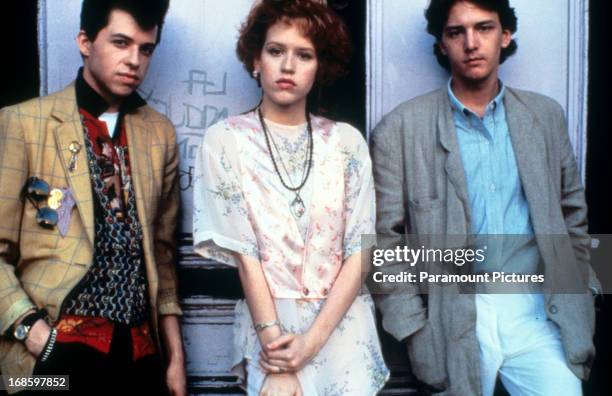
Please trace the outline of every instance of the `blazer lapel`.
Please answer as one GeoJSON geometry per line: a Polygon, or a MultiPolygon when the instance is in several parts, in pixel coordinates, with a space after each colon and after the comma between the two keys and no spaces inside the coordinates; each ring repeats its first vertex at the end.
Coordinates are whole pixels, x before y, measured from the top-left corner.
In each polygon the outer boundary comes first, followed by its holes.
{"type": "Polygon", "coordinates": [[[150,301],[156,301],[158,288],[158,274],[155,265],[154,250],[156,248],[149,243],[154,239],[150,232],[155,232],[149,226],[151,201],[154,197],[152,193],[153,167],[151,157],[151,152],[152,142],[151,133],[148,129],[151,127],[146,121],[141,110],[137,110],[136,113],[126,114],[124,119],[128,148],[131,176],[136,202],[137,212],[143,235],[143,247],[149,290],[150,301]]]}
{"type": "MultiPolygon", "coordinates": [[[[547,175],[546,150],[532,113],[518,99],[509,88],[505,97],[506,117],[521,182],[530,210],[531,217],[547,216],[549,206],[546,200],[547,195],[542,193],[549,182],[547,175]]],[[[539,224],[547,224],[546,218],[531,218],[536,232],[546,232],[537,229],[539,224]]]]}
{"type": "Polygon", "coordinates": [[[471,209],[467,189],[467,183],[459,147],[456,134],[456,130],[451,110],[451,105],[446,90],[441,90],[439,101],[437,126],[440,144],[445,150],[447,154],[445,165],[445,169],[450,183],[454,186],[457,196],[463,204],[467,219],[468,224],[471,224],[471,209]]]}
{"type": "Polygon", "coordinates": [[[66,100],[58,100],[55,104],[51,115],[58,120],[60,124],[54,131],[56,147],[74,199],[90,242],[94,245],[94,221],[92,189],[84,139],[84,133],[77,107],[73,84],[64,90],[66,100]],[[69,148],[72,142],[78,142],[80,150],[76,155],[76,168],[70,171],[69,167],[73,154],[69,148]]]}
{"type": "MultiPolygon", "coordinates": [[[[507,89],[507,93],[505,97],[506,115],[510,135],[517,164],[519,175],[529,208],[529,212],[540,254],[545,264],[545,279],[544,290],[550,292],[551,288],[559,290],[566,284],[568,279],[580,279],[581,274],[571,274],[567,271],[571,267],[564,266],[565,270],[562,275],[557,271],[550,270],[554,267],[558,267],[563,258],[557,256],[559,250],[555,246],[555,238],[545,237],[555,231],[548,229],[549,221],[556,215],[550,211],[558,204],[550,202],[551,179],[549,178],[546,156],[546,145],[544,141],[537,122],[531,112],[511,90],[507,89]]],[[[552,296],[547,292],[546,298],[549,302],[552,296]]]]}
{"type": "Polygon", "coordinates": [[[137,211],[141,225],[143,226],[143,232],[148,232],[148,215],[151,196],[152,170],[151,157],[149,147],[151,147],[151,137],[147,130],[147,125],[142,116],[137,113],[135,114],[125,114],[125,130],[127,138],[132,181],[135,195],[137,202],[137,211]]]}

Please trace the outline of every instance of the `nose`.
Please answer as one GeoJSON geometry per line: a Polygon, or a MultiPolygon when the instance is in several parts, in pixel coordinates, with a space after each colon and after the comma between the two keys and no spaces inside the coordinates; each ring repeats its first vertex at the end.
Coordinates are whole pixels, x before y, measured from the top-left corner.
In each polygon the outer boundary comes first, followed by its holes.
{"type": "Polygon", "coordinates": [[[281,71],[285,73],[293,73],[295,70],[295,64],[296,60],[294,55],[288,52],[284,57],[281,64],[281,71]]]}
{"type": "Polygon", "coordinates": [[[128,49],[128,50],[125,61],[127,65],[133,68],[138,68],[140,64],[140,50],[137,46],[133,46],[128,49]]]}
{"type": "Polygon", "coordinates": [[[478,35],[473,29],[468,29],[466,33],[465,38],[464,48],[466,52],[471,52],[477,49],[479,44],[479,40],[478,35]]]}

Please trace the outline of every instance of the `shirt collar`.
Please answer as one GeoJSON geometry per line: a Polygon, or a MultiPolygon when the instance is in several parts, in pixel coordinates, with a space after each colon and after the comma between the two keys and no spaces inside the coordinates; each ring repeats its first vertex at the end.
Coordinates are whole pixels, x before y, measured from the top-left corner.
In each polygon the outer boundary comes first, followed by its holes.
{"type": "MultiPolygon", "coordinates": [[[[452,109],[457,112],[465,116],[476,115],[470,109],[463,105],[460,101],[454,94],[452,90],[452,77],[448,82],[447,86],[449,99],[450,99],[452,109]]],[[[500,79],[498,80],[500,88],[498,93],[494,99],[487,105],[487,111],[491,111],[494,112],[503,105],[503,100],[505,96],[505,86],[500,79]]]]}
{"type": "MultiPolygon", "coordinates": [[[[83,67],[81,67],[78,72],[77,78],[75,84],[77,106],[86,111],[96,118],[97,118],[108,109],[109,105],[105,101],[86,81],[83,76],[83,67]]],[[[138,108],[146,105],[146,101],[135,91],[124,99],[121,104],[119,109],[120,115],[133,112],[138,108]]]]}

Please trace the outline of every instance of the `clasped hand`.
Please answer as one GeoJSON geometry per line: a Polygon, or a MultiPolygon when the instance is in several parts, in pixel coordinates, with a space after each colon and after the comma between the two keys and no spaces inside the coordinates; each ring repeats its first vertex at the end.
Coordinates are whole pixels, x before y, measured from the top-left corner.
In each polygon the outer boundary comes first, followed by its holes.
{"type": "Polygon", "coordinates": [[[315,343],[308,334],[290,334],[282,335],[273,341],[264,345],[260,354],[260,365],[266,373],[296,372],[300,370],[313,359],[319,349],[315,343]]]}

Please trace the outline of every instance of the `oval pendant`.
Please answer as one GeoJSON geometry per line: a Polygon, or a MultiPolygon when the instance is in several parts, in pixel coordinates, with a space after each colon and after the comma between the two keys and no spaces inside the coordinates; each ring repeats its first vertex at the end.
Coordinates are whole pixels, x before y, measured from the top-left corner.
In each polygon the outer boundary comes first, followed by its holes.
{"type": "Polygon", "coordinates": [[[306,209],[303,201],[299,195],[296,195],[295,199],[291,202],[290,207],[292,213],[294,217],[299,218],[301,218],[304,214],[306,209]]]}

